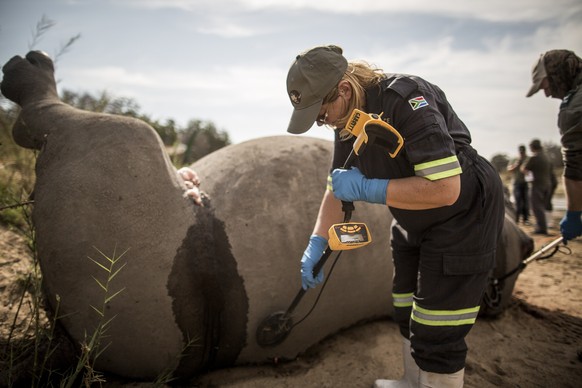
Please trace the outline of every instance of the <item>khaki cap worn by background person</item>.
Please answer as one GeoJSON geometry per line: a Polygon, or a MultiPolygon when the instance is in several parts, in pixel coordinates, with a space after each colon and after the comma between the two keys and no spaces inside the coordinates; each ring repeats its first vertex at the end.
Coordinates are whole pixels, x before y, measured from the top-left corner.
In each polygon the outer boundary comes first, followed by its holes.
{"type": "Polygon", "coordinates": [[[526,97],[530,97],[539,91],[542,83],[544,79],[547,75],[544,63],[544,54],[542,54],[538,60],[534,65],[532,69],[532,76],[533,84],[527,93],[526,97]]]}
{"type": "Polygon", "coordinates": [[[306,132],[313,124],[317,118],[325,96],[340,82],[348,66],[346,58],[342,54],[343,50],[339,46],[329,45],[314,47],[298,55],[289,70],[287,78],[287,92],[294,108],[287,131],[294,134],[300,134],[306,132]]]}

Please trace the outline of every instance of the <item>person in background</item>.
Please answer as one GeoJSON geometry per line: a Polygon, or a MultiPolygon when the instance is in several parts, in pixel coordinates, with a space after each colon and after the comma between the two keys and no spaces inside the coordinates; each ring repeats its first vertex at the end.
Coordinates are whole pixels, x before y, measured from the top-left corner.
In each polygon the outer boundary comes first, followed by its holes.
{"type": "Polygon", "coordinates": [[[533,233],[547,235],[546,206],[551,190],[551,178],[550,180],[552,165],[543,148],[539,139],[533,139],[529,144],[532,155],[521,169],[523,174],[531,173],[533,177],[533,181],[531,182],[530,201],[532,211],[536,219],[536,227],[533,233]]]}
{"type": "Polygon", "coordinates": [[[516,210],[516,218],[515,220],[519,225],[520,217],[525,225],[529,225],[529,191],[528,182],[526,182],[525,176],[521,169],[521,168],[526,162],[528,157],[525,145],[518,145],[518,157],[508,166],[507,171],[513,173],[513,194],[516,210]]]}
{"type": "MultiPolygon", "coordinates": [[[[288,72],[287,90],[293,109],[287,132],[295,134],[304,133],[315,123],[333,128],[335,137],[332,165],[330,169],[331,181],[324,193],[313,231],[301,260],[302,287],[314,287],[323,280],[323,272],[314,277],[313,270],[328,245],[328,230],[332,224],[343,222],[342,202],[363,201],[389,207],[394,219],[391,234],[391,247],[394,261],[393,290],[394,319],[399,325],[403,339],[404,367],[404,380],[376,380],[375,387],[462,387],[467,350],[465,339],[476,320],[490,271],[494,267],[495,251],[504,220],[504,199],[501,180],[495,168],[472,148],[469,130],[456,114],[440,88],[417,76],[401,74],[387,74],[363,61],[348,62],[339,46],[318,46],[297,55],[288,72]],[[345,128],[354,108],[378,116],[397,130],[405,140],[402,149],[392,159],[385,148],[370,145],[354,160],[355,168],[340,169],[353,147],[355,137],[345,128]]],[[[367,279],[354,279],[353,287],[367,279]]]]}
{"type": "Polygon", "coordinates": [[[550,228],[554,228],[553,211],[553,203],[552,203],[554,195],[558,185],[558,181],[556,175],[554,171],[554,166],[550,157],[551,168],[550,171],[550,191],[547,199],[546,200],[545,208],[547,227],[550,228]]]}
{"type": "Polygon", "coordinates": [[[560,131],[564,166],[563,181],[566,194],[567,208],[566,212],[560,223],[560,231],[565,242],[582,235],[582,59],[570,50],[550,50],[541,55],[532,68],[532,77],[533,83],[525,97],[530,97],[543,88],[546,97],[556,98],[561,100],[558,116],[558,126],[560,131]]]}

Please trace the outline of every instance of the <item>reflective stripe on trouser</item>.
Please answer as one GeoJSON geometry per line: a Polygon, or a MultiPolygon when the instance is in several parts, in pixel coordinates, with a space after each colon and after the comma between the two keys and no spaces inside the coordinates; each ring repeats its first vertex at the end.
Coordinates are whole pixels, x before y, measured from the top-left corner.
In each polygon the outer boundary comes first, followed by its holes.
{"type": "Polygon", "coordinates": [[[411,319],[421,324],[429,326],[450,326],[471,325],[475,323],[480,307],[481,306],[457,310],[431,310],[420,307],[417,303],[413,303],[411,319]]]}
{"type": "Polygon", "coordinates": [[[407,293],[392,293],[394,312],[394,321],[399,323],[399,327],[401,335],[405,338],[410,339],[409,322],[411,316],[411,312],[413,304],[413,292],[409,292],[407,293]]]}
{"type": "Polygon", "coordinates": [[[461,276],[445,276],[438,279],[430,279],[420,280],[419,291],[415,294],[409,323],[410,337],[415,359],[420,368],[428,372],[441,373],[454,373],[464,367],[468,348],[464,339],[475,323],[482,297],[488,277],[488,272],[461,276]]]}
{"type": "Polygon", "coordinates": [[[399,308],[408,308],[412,307],[413,303],[413,294],[411,291],[410,293],[406,293],[400,294],[394,293],[392,294],[394,307],[399,308]]]}
{"type": "Polygon", "coordinates": [[[393,292],[394,319],[399,325],[401,334],[411,340],[415,360],[421,369],[429,372],[442,373],[453,373],[463,368],[465,364],[467,349],[465,338],[476,321],[480,307],[479,303],[488,277],[487,273],[464,276],[443,277],[437,282],[430,282],[423,288],[421,280],[420,295],[413,295],[413,293],[393,292]],[[438,282],[439,286],[435,287],[438,282]]]}

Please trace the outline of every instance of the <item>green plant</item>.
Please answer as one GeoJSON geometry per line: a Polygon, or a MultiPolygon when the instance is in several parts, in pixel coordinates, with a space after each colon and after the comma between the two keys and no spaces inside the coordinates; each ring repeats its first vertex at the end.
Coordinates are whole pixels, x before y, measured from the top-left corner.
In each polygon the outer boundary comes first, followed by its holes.
{"type": "Polygon", "coordinates": [[[90,335],[85,334],[85,339],[81,346],[81,354],[74,369],[61,386],[67,388],[71,388],[82,374],[82,383],[87,387],[96,382],[104,382],[103,376],[93,368],[94,363],[105,350],[110,346],[110,342],[104,345],[101,342],[108,337],[107,333],[115,317],[106,317],[106,309],[108,304],[126,288],[124,287],[116,291],[112,291],[112,282],[126,264],[118,265],[120,260],[128,250],[124,251],[121,255],[116,256],[115,249],[111,258],[95,247],[93,248],[100,254],[101,260],[106,261],[103,265],[99,260],[89,257],[98,267],[105,272],[105,280],[100,280],[95,277],[92,277],[104,293],[102,302],[100,306],[96,306],[90,305],[98,317],[97,325],[90,335]]]}
{"type": "Polygon", "coordinates": [[[90,258],[105,275],[100,279],[92,277],[103,292],[102,304],[98,306],[90,305],[97,316],[95,328],[90,333],[86,333],[84,340],[80,345],[79,354],[76,364],[66,371],[52,370],[49,365],[52,357],[59,346],[55,330],[59,321],[66,317],[59,312],[61,299],[60,295],[56,295],[56,304],[50,322],[44,317],[42,306],[44,299],[41,287],[42,280],[37,260],[35,260],[31,272],[25,279],[21,279],[22,287],[22,292],[12,326],[5,346],[0,353],[0,370],[4,367],[8,369],[9,373],[1,383],[11,387],[17,383],[23,372],[31,374],[31,387],[39,387],[52,386],[55,381],[61,387],[72,387],[81,384],[87,387],[94,383],[105,382],[103,375],[94,369],[94,365],[99,356],[109,347],[110,343],[104,343],[115,316],[107,317],[106,313],[107,305],[126,288],[113,291],[112,283],[114,279],[125,266],[119,262],[127,250],[118,256],[114,250],[111,258],[96,248],[94,249],[100,254],[99,259],[90,258]],[[27,293],[31,294],[30,298],[34,307],[23,332],[16,333],[16,322],[27,293]]]}
{"type": "Polygon", "coordinates": [[[2,157],[0,160],[0,223],[15,228],[24,233],[26,229],[26,217],[27,207],[31,202],[31,195],[33,190],[35,178],[34,168],[36,160],[36,152],[32,152],[17,145],[14,141],[11,134],[11,129],[17,117],[18,109],[15,105],[0,104],[0,150],[2,157]]]}

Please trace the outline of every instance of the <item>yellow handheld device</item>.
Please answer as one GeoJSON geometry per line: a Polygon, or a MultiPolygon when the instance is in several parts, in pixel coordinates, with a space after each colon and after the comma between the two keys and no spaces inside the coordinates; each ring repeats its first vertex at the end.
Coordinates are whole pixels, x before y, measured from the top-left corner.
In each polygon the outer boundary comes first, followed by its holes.
{"type": "Polygon", "coordinates": [[[356,140],[353,148],[357,155],[361,154],[367,144],[375,144],[387,149],[390,157],[393,158],[397,156],[404,144],[404,140],[400,133],[393,127],[381,119],[381,115],[373,114],[369,114],[358,109],[354,109],[346,125],[346,130],[356,137],[356,140]]]}
{"type": "Polygon", "coordinates": [[[355,249],[366,245],[372,242],[372,237],[366,224],[354,222],[346,223],[335,224],[331,226],[328,232],[328,244],[332,251],[355,249]]]}

